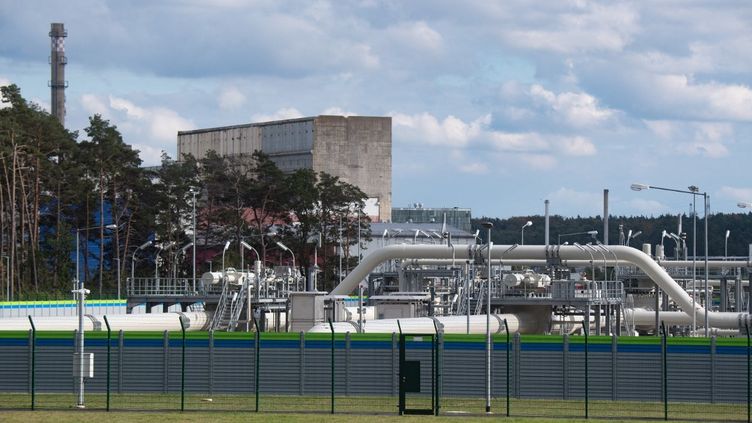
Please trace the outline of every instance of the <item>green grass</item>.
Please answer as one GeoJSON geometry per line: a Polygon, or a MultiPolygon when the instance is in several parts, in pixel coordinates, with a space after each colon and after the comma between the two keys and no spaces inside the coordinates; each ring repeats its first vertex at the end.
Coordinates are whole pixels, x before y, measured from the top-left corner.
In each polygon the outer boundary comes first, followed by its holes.
{"type": "MultiPolygon", "coordinates": [[[[339,421],[341,416],[365,415],[377,414],[387,418],[397,415],[397,397],[335,396],[335,418],[328,414],[331,409],[331,396],[262,395],[259,402],[261,414],[275,421],[298,421],[299,416],[289,413],[302,413],[307,421],[318,421],[316,416],[327,416],[327,421],[339,421]]],[[[26,394],[0,394],[0,421],[16,418],[20,421],[51,421],[53,414],[55,422],[82,421],[105,410],[107,397],[99,392],[86,394],[87,411],[75,409],[76,397],[72,394],[36,394],[36,411],[22,411],[30,407],[30,396],[26,394]]],[[[193,421],[194,417],[210,412],[221,421],[235,421],[236,416],[255,417],[255,397],[251,395],[205,394],[190,393],[185,396],[185,413],[179,415],[178,421],[193,421]]],[[[156,394],[111,394],[111,414],[116,421],[126,421],[144,416],[151,420],[164,413],[180,413],[180,395],[175,393],[156,394]]],[[[570,400],[510,399],[511,421],[552,421],[546,418],[574,421],[584,418],[584,400],[570,400]]],[[[651,402],[590,400],[589,405],[589,421],[623,419],[630,421],[663,419],[663,402],[651,402]]],[[[669,403],[669,419],[697,421],[746,421],[747,404],[721,404],[669,403]]],[[[485,417],[485,399],[444,397],[440,401],[442,418],[462,417],[462,421],[472,421],[474,417],[485,417]]],[[[408,399],[408,409],[431,409],[431,396],[410,395],[408,399]]],[[[492,409],[495,415],[506,416],[506,398],[492,399],[492,409]]]]}

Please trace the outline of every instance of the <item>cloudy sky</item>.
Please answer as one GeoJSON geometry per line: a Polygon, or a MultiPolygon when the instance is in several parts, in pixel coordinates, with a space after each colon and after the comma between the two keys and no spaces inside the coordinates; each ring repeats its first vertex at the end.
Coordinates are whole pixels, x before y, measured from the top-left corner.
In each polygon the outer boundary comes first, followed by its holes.
{"type": "Polygon", "coordinates": [[[473,208],[473,214],[502,217],[543,213],[543,199],[551,200],[551,212],[570,216],[601,214],[603,188],[611,189],[611,213],[650,215],[687,211],[691,196],[654,191],[632,192],[628,186],[634,182],[684,189],[693,183],[710,194],[712,211],[734,212],[738,201],[752,202],[752,5],[749,1],[670,1],[623,2],[490,0],[464,1],[377,0],[343,1],[220,0],[103,1],[93,0],[39,1],[0,0],[0,83],[17,83],[26,97],[49,108],[49,23],[64,22],[66,29],[68,128],[84,129],[89,115],[100,113],[119,127],[127,142],[139,149],[145,164],[157,164],[162,149],[174,156],[178,130],[323,114],[389,115],[393,117],[393,205],[457,206],[473,208]]]}

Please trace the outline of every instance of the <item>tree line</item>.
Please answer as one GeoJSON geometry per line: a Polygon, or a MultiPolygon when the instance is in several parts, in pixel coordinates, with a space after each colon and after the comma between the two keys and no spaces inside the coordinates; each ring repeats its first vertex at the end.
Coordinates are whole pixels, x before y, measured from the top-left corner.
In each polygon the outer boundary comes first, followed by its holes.
{"type": "Polygon", "coordinates": [[[99,115],[92,116],[82,134],[64,129],[54,117],[24,98],[17,85],[0,87],[3,106],[0,110],[0,242],[3,300],[7,288],[12,299],[38,297],[42,293],[53,296],[69,297],[79,264],[79,275],[95,296],[110,297],[115,293],[118,274],[124,280],[133,271],[137,276],[172,275],[191,276],[191,248],[181,255],[179,248],[192,240],[193,207],[195,198],[198,277],[214,263],[228,240],[234,245],[227,253],[227,265],[240,266],[241,240],[257,249],[268,265],[290,259],[282,256],[277,241],[292,249],[298,265],[304,273],[312,264],[313,248],[319,248],[324,287],[329,289],[336,278],[339,250],[349,262],[357,260],[348,253],[359,237],[364,243],[369,238],[369,221],[364,212],[366,195],[356,187],[327,174],[304,169],[288,174],[281,172],[269,157],[258,151],[250,157],[221,157],[212,151],[201,161],[189,155],[176,161],[163,153],[161,166],[152,169],[144,168],[136,150],[124,141],[116,126],[99,115]],[[152,245],[140,250],[134,262],[134,252],[150,240],[152,245]]]}
{"type": "MultiPolygon", "coordinates": [[[[694,230],[692,216],[687,214],[677,215],[662,214],[656,217],[638,216],[609,216],[609,244],[620,244],[620,227],[625,242],[631,229],[632,234],[641,233],[631,238],[630,245],[639,249],[644,242],[651,244],[655,253],[655,245],[661,244],[663,231],[679,235],[679,220],[685,237],[689,256],[692,256],[694,230]]],[[[708,256],[721,257],[728,251],[728,256],[745,257],[749,256],[749,246],[752,242],[752,213],[711,213],[708,218],[708,256]],[[727,229],[730,235],[726,240],[727,229]]],[[[489,221],[494,224],[491,237],[494,243],[505,244],[520,243],[522,227],[528,220],[534,224],[524,230],[525,244],[544,245],[545,229],[545,221],[543,216],[520,216],[503,219],[483,217],[472,219],[473,230],[479,230],[479,237],[485,242],[487,234],[481,223],[489,221]]],[[[593,242],[593,237],[583,232],[598,231],[597,240],[603,243],[603,220],[601,216],[589,217],[564,217],[553,214],[550,218],[549,239],[550,244],[557,244],[559,235],[576,233],[580,234],[562,236],[561,242],[577,242],[582,243],[593,242]]],[[[704,256],[704,216],[698,211],[697,222],[697,256],[704,256]]],[[[675,257],[676,243],[672,238],[664,238],[663,242],[666,257],[675,257]]]]}

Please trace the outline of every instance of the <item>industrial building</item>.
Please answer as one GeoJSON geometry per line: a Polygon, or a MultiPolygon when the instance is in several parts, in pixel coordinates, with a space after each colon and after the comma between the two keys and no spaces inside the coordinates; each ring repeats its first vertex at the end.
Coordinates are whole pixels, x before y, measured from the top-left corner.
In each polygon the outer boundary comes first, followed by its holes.
{"type": "Polygon", "coordinates": [[[391,117],[322,116],[193,130],[178,132],[178,158],[190,154],[199,159],[205,157],[208,151],[213,150],[222,156],[250,156],[256,149],[268,155],[283,172],[290,172],[304,168],[337,176],[343,181],[358,187],[369,196],[365,212],[375,220],[391,220],[391,177],[392,171],[391,154],[392,148],[391,117]]]}
{"type": "Polygon", "coordinates": [[[466,232],[471,232],[472,228],[471,221],[471,209],[455,207],[449,208],[429,208],[425,207],[420,203],[416,203],[411,207],[402,208],[396,207],[392,209],[392,222],[397,223],[444,223],[466,232]]]}

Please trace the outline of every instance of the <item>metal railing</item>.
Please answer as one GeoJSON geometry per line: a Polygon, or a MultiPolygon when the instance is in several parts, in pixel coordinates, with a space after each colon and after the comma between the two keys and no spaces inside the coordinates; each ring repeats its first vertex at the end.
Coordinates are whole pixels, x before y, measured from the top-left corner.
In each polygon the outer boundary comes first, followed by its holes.
{"type": "Polygon", "coordinates": [[[126,291],[128,296],[184,296],[197,295],[198,293],[192,290],[192,279],[188,278],[128,278],[127,281],[126,291]]]}

